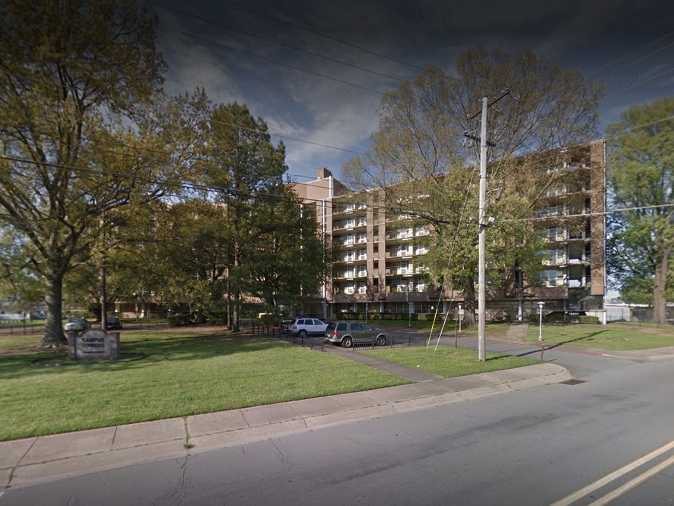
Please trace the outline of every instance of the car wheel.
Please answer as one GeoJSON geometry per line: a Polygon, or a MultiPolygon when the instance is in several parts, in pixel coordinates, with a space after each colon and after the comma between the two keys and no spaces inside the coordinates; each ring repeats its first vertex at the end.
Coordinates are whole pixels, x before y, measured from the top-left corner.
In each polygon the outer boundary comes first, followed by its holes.
{"type": "Polygon", "coordinates": [[[385,346],[386,344],[386,336],[378,336],[376,340],[376,345],[379,346],[385,346]]]}
{"type": "Polygon", "coordinates": [[[341,343],[343,347],[347,348],[351,348],[353,344],[352,339],[351,337],[345,337],[342,341],[341,343]]]}
{"type": "Polygon", "coordinates": [[[299,337],[300,337],[304,339],[307,335],[307,332],[304,330],[302,330],[298,332],[299,337]]]}

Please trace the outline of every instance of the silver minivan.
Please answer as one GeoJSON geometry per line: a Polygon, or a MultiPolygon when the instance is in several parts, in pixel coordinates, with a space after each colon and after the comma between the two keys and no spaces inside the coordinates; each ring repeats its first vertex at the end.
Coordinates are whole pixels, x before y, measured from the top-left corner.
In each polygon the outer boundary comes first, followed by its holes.
{"type": "Polygon", "coordinates": [[[343,322],[329,323],[325,332],[326,341],[335,344],[339,344],[345,348],[349,348],[356,344],[372,344],[380,346],[386,345],[387,341],[387,336],[382,330],[371,326],[363,322],[343,322]]]}

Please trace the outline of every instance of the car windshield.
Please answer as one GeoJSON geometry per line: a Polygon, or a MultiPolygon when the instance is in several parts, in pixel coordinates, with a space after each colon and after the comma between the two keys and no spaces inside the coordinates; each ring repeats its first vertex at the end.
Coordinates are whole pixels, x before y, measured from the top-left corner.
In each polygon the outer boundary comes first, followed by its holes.
{"type": "Polygon", "coordinates": [[[335,329],[335,324],[333,323],[329,323],[327,326],[326,330],[329,331],[335,329]]]}

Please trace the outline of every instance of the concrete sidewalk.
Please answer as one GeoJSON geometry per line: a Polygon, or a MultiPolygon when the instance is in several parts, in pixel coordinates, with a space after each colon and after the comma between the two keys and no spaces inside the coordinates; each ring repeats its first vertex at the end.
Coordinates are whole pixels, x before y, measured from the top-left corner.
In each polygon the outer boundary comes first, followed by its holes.
{"type": "Polygon", "coordinates": [[[353,348],[349,350],[339,347],[334,346],[326,348],[326,352],[332,353],[357,362],[362,363],[374,368],[403,378],[409,381],[416,382],[424,382],[442,379],[442,377],[432,373],[427,372],[421,369],[414,369],[368,355],[366,355],[358,351],[354,351],[353,348]]]}
{"type": "Polygon", "coordinates": [[[180,457],[217,448],[244,444],[355,421],[380,417],[560,382],[571,378],[570,373],[558,364],[545,363],[519,368],[454,378],[415,383],[394,387],[198,415],[17,440],[0,443],[0,496],[3,487],[12,488],[146,462],[180,457]]]}

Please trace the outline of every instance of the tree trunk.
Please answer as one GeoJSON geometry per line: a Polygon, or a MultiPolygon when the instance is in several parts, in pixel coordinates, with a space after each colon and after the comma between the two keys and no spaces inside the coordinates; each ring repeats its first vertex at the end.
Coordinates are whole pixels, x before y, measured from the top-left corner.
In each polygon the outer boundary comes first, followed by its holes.
{"type": "Polygon", "coordinates": [[[464,313],[463,324],[467,327],[475,324],[475,314],[477,307],[477,302],[475,290],[474,279],[471,275],[464,280],[464,313]]]}
{"type": "Polygon", "coordinates": [[[47,277],[47,293],[45,299],[47,307],[47,318],[42,342],[43,346],[54,346],[66,343],[62,321],[62,309],[63,301],[62,297],[63,273],[57,273],[47,277]]]}
{"type": "Polygon", "coordinates": [[[661,325],[667,323],[666,314],[666,289],[668,273],[670,249],[669,247],[665,247],[657,261],[655,272],[655,283],[653,296],[654,316],[656,323],[661,325]]]}
{"type": "Polygon", "coordinates": [[[231,302],[230,279],[230,270],[231,269],[227,268],[226,291],[226,322],[227,328],[231,330],[232,326],[231,302]]]}

